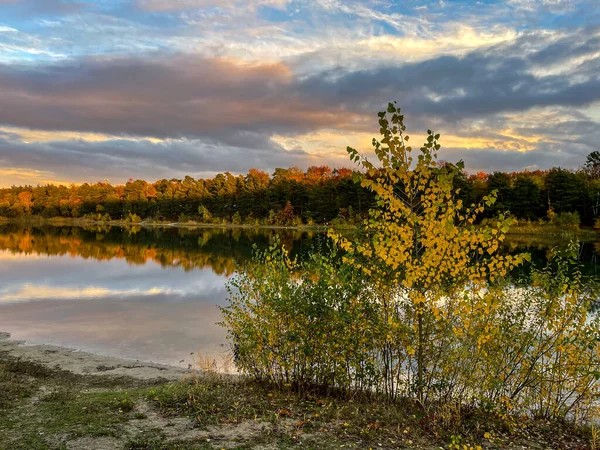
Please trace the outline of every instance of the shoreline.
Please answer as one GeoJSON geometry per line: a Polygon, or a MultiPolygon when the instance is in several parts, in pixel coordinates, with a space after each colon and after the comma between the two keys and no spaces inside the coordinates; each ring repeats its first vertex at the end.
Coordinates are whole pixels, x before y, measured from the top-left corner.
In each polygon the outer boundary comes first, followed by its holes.
{"type": "Polygon", "coordinates": [[[558,422],[552,423],[529,418],[517,429],[506,428],[496,414],[480,411],[458,425],[448,422],[434,425],[424,421],[422,408],[410,402],[389,403],[368,395],[348,396],[315,392],[307,395],[285,387],[278,389],[243,376],[234,376],[207,371],[182,378],[185,371],[155,364],[101,356],[60,347],[39,345],[28,346],[0,332],[0,450],[7,450],[127,450],[202,450],[245,449],[249,450],[366,448],[431,450],[444,448],[459,435],[461,447],[509,450],[558,448],[572,450],[588,449],[590,430],[558,422]],[[113,362],[115,367],[99,365],[113,362]]]}
{"type": "MultiPolygon", "coordinates": [[[[89,226],[134,227],[154,228],[215,229],[276,230],[287,230],[307,232],[326,232],[331,229],[342,231],[350,231],[358,229],[358,225],[288,225],[260,225],[223,223],[179,222],[167,222],[143,221],[135,223],[122,220],[101,221],[78,218],[47,219],[39,217],[28,219],[9,219],[0,217],[0,224],[13,224],[31,226],[49,225],[54,226],[76,226],[80,227],[89,226]]],[[[553,237],[576,236],[583,239],[594,239],[600,235],[599,231],[587,226],[576,229],[559,229],[554,225],[546,224],[539,226],[514,226],[507,231],[506,236],[549,236],[553,237]]]]}
{"type": "MultiPolygon", "coordinates": [[[[302,225],[300,226],[235,224],[227,223],[221,224],[193,222],[165,222],[143,221],[134,223],[121,220],[100,221],[84,219],[54,219],[33,218],[28,220],[16,219],[4,219],[0,218],[0,224],[39,225],[70,226],[84,226],[88,225],[109,226],[121,226],[159,228],[210,228],[233,229],[274,229],[310,231],[326,231],[331,227],[328,225],[302,225]]],[[[354,225],[333,227],[336,229],[356,229],[354,225]]]]}
{"type": "Polygon", "coordinates": [[[0,332],[0,353],[4,353],[13,358],[26,360],[37,363],[52,369],[57,369],[79,375],[113,376],[118,377],[126,376],[140,381],[161,380],[173,381],[182,379],[187,376],[193,374],[193,370],[179,367],[151,362],[100,355],[66,347],[51,345],[28,344],[24,341],[12,340],[10,333],[0,332]]]}

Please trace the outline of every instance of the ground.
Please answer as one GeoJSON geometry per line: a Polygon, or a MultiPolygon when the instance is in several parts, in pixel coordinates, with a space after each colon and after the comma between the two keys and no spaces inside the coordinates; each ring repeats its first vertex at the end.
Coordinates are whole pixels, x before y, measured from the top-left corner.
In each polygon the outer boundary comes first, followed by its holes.
{"type": "Polygon", "coordinates": [[[391,405],[368,398],[300,394],[287,390],[270,388],[239,376],[230,376],[211,373],[185,373],[180,369],[150,364],[136,363],[45,346],[26,347],[5,339],[0,341],[0,450],[88,450],[131,449],[146,450],[235,449],[271,449],[398,448],[431,449],[447,448],[558,449],[592,449],[586,433],[564,425],[522,420],[507,421],[473,412],[451,410],[435,417],[409,405],[391,405]]]}

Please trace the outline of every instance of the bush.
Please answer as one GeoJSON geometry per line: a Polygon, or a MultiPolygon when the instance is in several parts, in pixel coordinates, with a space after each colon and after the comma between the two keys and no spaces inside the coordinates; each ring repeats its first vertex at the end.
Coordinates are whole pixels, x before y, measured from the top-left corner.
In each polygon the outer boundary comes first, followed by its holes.
{"type": "Polygon", "coordinates": [[[128,216],[125,218],[125,222],[132,223],[139,223],[142,221],[141,217],[136,214],[129,212],[128,216]]]}
{"type": "Polygon", "coordinates": [[[575,230],[579,229],[580,221],[580,217],[578,212],[562,212],[553,219],[552,223],[558,227],[564,229],[571,230],[575,230]]]}
{"type": "Polygon", "coordinates": [[[232,278],[229,285],[229,304],[223,312],[238,369],[259,379],[301,390],[316,387],[329,391],[352,392],[356,390],[382,395],[391,401],[410,399],[428,411],[450,406],[485,408],[505,417],[531,413],[544,418],[592,419],[598,399],[600,325],[597,317],[587,315],[596,293],[585,284],[575,260],[575,245],[568,256],[559,256],[550,267],[533,271],[533,283],[520,288],[506,283],[502,276],[526,259],[527,255],[507,256],[495,254],[511,222],[501,217],[487,226],[473,227],[477,217],[496,200],[494,193],[480,203],[466,206],[456,199],[452,181],[461,166],[437,168],[438,136],[431,132],[414,165],[399,111],[391,104],[387,112],[379,115],[384,138],[374,146],[381,165],[377,168],[349,148],[351,158],[362,163],[370,178],[362,178],[362,184],[377,194],[377,205],[351,241],[330,230],[335,246],[322,256],[315,252],[307,261],[293,261],[278,242],[266,252],[257,254],[256,264],[232,278]]]}
{"type": "MultiPolygon", "coordinates": [[[[429,345],[422,350],[423,371],[426,375],[423,391],[423,406],[434,409],[448,404],[484,408],[504,416],[526,414],[547,418],[590,420],[596,412],[595,402],[600,399],[597,382],[600,372],[598,357],[599,319],[588,313],[595,295],[583,282],[573,253],[567,257],[559,256],[545,268],[533,271],[533,284],[522,288],[506,284],[491,286],[485,291],[465,289],[458,295],[440,299],[434,316],[427,318],[429,345]]],[[[391,308],[380,300],[377,286],[367,282],[353,266],[343,263],[336,251],[330,249],[324,256],[314,252],[306,262],[292,261],[277,241],[268,251],[257,254],[252,270],[239,273],[229,281],[229,305],[223,309],[224,325],[228,328],[236,365],[240,371],[266,382],[299,390],[317,389],[328,392],[383,394],[393,401],[406,397],[418,400],[415,323],[411,315],[409,298],[396,299],[391,308]]]]}
{"type": "Polygon", "coordinates": [[[232,224],[234,224],[238,225],[242,223],[241,216],[238,210],[233,215],[231,221],[232,224]]]}
{"type": "Polygon", "coordinates": [[[206,223],[207,224],[212,222],[213,220],[212,214],[210,212],[204,205],[200,205],[198,208],[198,214],[202,223],[206,223]]]}
{"type": "Polygon", "coordinates": [[[256,253],[255,264],[249,272],[240,272],[228,282],[229,306],[222,308],[224,324],[228,328],[237,368],[255,377],[282,386],[292,386],[299,390],[317,386],[328,390],[343,389],[350,386],[356,389],[370,389],[379,383],[376,344],[381,339],[376,337],[379,306],[370,300],[368,287],[352,267],[343,264],[331,248],[325,257],[313,252],[307,261],[299,262],[291,259],[278,240],[266,252],[256,253]]]}

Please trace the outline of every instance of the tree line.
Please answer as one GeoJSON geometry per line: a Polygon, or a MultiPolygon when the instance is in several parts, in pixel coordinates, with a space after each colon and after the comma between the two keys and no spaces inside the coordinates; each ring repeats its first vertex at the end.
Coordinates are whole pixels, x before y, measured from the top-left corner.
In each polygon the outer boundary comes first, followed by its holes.
{"type": "MultiPolygon", "coordinates": [[[[296,167],[276,169],[272,174],[252,168],[246,175],[236,175],[226,172],[211,178],[197,179],[187,176],[183,179],[164,179],[154,182],[130,179],[125,185],[113,185],[106,182],[66,186],[62,185],[14,186],[0,190],[0,217],[15,218],[30,216],[74,218],[85,218],[97,220],[125,220],[136,222],[144,220],[261,225],[319,225],[327,223],[355,224],[365,217],[375,198],[373,194],[354,181],[360,177],[378,177],[377,173],[365,174],[347,169],[333,169],[327,166],[313,166],[304,171],[296,167]]],[[[458,196],[466,204],[476,203],[493,191],[497,191],[497,202],[485,212],[486,218],[507,212],[520,220],[565,220],[591,226],[600,214],[600,152],[592,152],[579,170],[556,168],[545,171],[501,172],[469,174],[463,171],[453,180],[454,187],[460,190],[458,196]]],[[[445,162],[439,163],[451,170],[455,165],[445,162]]]]}

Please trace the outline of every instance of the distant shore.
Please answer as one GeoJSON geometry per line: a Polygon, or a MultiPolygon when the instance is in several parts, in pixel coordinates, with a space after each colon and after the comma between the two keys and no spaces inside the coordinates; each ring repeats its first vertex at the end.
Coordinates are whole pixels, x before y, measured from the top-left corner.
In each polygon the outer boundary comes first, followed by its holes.
{"type": "MultiPolygon", "coordinates": [[[[98,221],[84,218],[45,218],[38,216],[33,216],[29,218],[0,218],[0,223],[11,223],[27,225],[81,226],[107,226],[161,228],[175,228],[198,229],[206,228],[221,229],[246,229],[287,230],[325,232],[330,229],[351,231],[357,229],[356,225],[347,224],[301,225],[264,225],[221,223],[217,224],[192,221],[185,222],[153,221],[130,222],[125,220],[98,221]]],[[[583,239],[591,240],[600,237],[600,231],[589,227],[569,228],[560,228],[551,224],[537,224],[533,223],[529,225],[518,225],[511,227],[506,234],[510,236],[551,236],[555,237],[564,236],[576,236],[583,239]]]]}
{"type": "Polygon", "coordinates": [[[81,218],[44,218],[35,216],[30,218],[18,218],[12,219],[0,218],[0,224],[5,223],[11,223],[29,225],[81,226],[92,225],[153,227],[164,228],[168,227],[187,228],[210,228],[233,229],[260,229],[293,230],[323,232],[331,228],[343,230],[349,230],[357,228],[353,225],[338,225],[334,226],[330,225],[293,225],[288,226],[284,225],[261,225],[224,223],[220,224],[195,222],[196,221],[181,222],[159,221],[150,221],[132,222],[121,220],[99,221],[81,218]]]}

